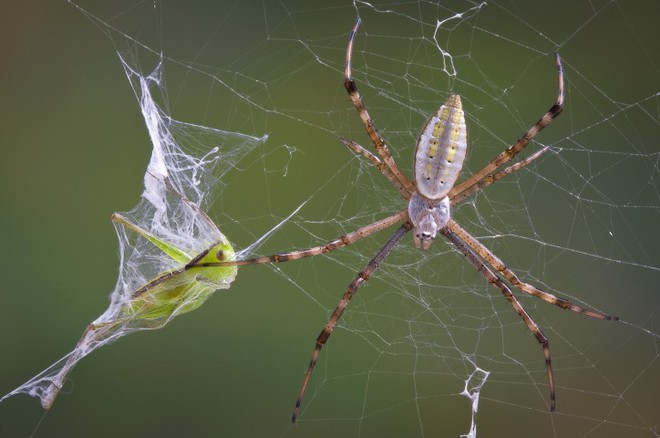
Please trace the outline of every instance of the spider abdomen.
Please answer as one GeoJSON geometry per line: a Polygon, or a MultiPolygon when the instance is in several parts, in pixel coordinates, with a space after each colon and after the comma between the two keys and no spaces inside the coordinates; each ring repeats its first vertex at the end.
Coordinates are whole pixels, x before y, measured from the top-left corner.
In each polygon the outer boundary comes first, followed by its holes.
{"type": "Polygon", "coordinates": [[[416,148],[414,170],[417,187],[420,194],[429,199],[439,199],[447,195],[455,183],[462,167],[466,152],[467,142],[466,126],[461,101],[459,95],[451,95],[448,99],[429,120],[421,132],[416,148]]]}

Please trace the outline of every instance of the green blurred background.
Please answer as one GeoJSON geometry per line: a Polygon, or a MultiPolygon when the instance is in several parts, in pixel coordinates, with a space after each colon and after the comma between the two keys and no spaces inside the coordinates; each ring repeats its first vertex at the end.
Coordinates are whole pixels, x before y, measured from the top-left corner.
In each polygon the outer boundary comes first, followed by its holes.
{"type": "MultiPolygon", "coordinates": [[[[541,350],[503,298],[441,241],[427,254],[417,253],[408,238],[354,302],[323,355],[305,402],[301,424],[293,428],[288,419],[316,336],[350,279],[386,239],[386,233],[339,254],[277,266],[244,267],[230,290],[219,293],[200,309],[176,320],[162,330],[131,335],[86,357],[70,376],[70,386],[45,416],[36,400],[21,395],[0,403],[0,437],[140,436],[456,436],[469,432],[470,414],[467,398],[459,396],[469,364],[459,353],[476,354],[478,366],[492,371],[482,395],[477,423],[480,436],[657,437],[660,376],[658,356],[660,260],[658,174],[658,3],[653,1],[553,2],[490,2],[484,6],[455,1],[357,5],[364,24],[356,44],[355,75],[374,118],[406,173],[410,171],[413,144],[426,117],[453,91],[461,94],[468,117],[470,149],[466,168],[472,172],[516,138],[552,104],[557,88],[551,52],[561,50],[567,75],[567,110],[538,140],[555,148],[536,164],[455,211],[455,217],[529,281],[588,306],[622,316],[626,323],[602,323],[526,299],[522,301],[551,339],[558,389],[558,413],[547,413],[547,390],[541,350]],[[456,76],[447,75],[436,43],[453,55],[456,76]],[[461,11],[465,16],[444,22],[434,39],[435,25],[461,11]]],[[[158,59],[134,41],[165,54],[162,104],[175,119],[270,138],[223,177],[210,214],[239,249],[249,245],[308,199],[307,205],[259,250],[260,254],[319,244],[404,206],[380,175],[342,148],[336,137],[346,135],[369,144],[341,84],[346,37],[357,13],[353,3],[309,1],[79,2],[98,21],[65,1],[30,1],[5,5],[1,20],[0,232],[3,246],[0,317],[0,393],[8,393],[72,349],[86,325],[104,311],[117,276],[117,242],[109,219],[112,212],[129,210],[138,202],[150,147],[139,108],[115,52],[127,53],[143,72],[151,71],[158,59]]]]}

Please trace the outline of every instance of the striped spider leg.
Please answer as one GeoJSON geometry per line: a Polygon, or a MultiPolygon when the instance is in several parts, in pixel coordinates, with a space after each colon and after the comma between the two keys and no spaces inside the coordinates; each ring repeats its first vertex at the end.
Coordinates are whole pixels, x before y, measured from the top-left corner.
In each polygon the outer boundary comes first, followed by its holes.
{"type": "Polygon", "coordinates": [[[563,74],[560,57],[556,55],[559,89],[556,103],[512,146],[506,149],[463,183],[455,185],[465,157],[467,146],[467,132],[460,96],[453,95],[433,114],[423,129],[416,145],[414,169],[415,182],[411,181],[402,173],[373,124],[351,74],[352,47],[360,22],[358,18],[350,34],[346,55],[345,86],[374,146],[378,156],[351,140],[341,138],[345,146],[370,161],[393,185],[408,203],[408,208],[322,245],[311,248],[232,262],[208,263],[204,266],[246,265],[288,261],[327,253],[351,244],[402,221],[396,232],[351,282],[318,337],[293,410],[292,421],[296,422],[307,387],[321,351],[356,292],[369,278],[408,231],[414,230],[413,240],[417,248],[428,249],[438,232],[444,237],[494,286],[500,290],[543,348],[550,390],[550,411],[555,409],[555,388],[548,339],[522,306],[505,281],[521,291],[561,308],[604,320],[619,320],[613,316],[580,307],[524,282],[501,260],[451,218],[451,207],[507,176],[525,167],[549,149],[543,148],[526,158],[504,167],[517,154],[543,129],[549,125],[563,109],[563,74]]]}

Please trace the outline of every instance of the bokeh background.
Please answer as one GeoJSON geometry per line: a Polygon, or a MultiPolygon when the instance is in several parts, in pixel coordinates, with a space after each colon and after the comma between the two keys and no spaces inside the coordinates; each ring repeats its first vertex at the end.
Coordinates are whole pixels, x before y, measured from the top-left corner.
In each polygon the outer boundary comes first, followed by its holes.
{"type": "Polygon", "coordinates": [[[117,273],[117,242],[109,219],[112,212],[130,210],[138,201],[150,148],[140,110],[115,52],[123,52],[146,74],[159,59],[142,44],[165,56],[161,104],[175,119],[269,138],[268,142],[236,165],[220,182],[209,212],[238,248],[246,248],[304,202],[306,206],[259,250],[260,254],[319,244],[404,206],[380,175],[340,146],[336,137],[346,135],[369,144],[341,84],[345,41],[358,10],[364,21],[356,46],[355,75],[374,118],[406,172],[410,171],[413,144],[425,119],[451,91],[461,93],[468,116],[470,151],[466,168],[472,172],[516,138],[551,105],[557,89],[551,52],[561,50],[567,75],[567,110],[538,140],[554,149],[535,165],[456,210],[455,217],[529,281],[584,304],[623,317],[623,324],[596,322],[525,298],[523,302],[551,339],[558,389],[558,412],[547,412],[547,386],[541,351],[504,299],[441,241],[427,254],[416,253],[408,239],[357,298],[324,353],[307,396],[301,424],[292,427],[288,418],[317,334],[353,275],[387,238],[386,233],[339,254],[274,267],[241,268],[236,284],[162,330],[131,335],[86,357],[70,376],[69,386],[47,414],[32,397],[18,396],[0,403],[0,437],[146,436],[458,436],[470,430],[470,403],[459,394],[469,362],[459,352],[476,355],[478,365],[492,372],[482,392],[477,423],[479,436],[647,437],[658,436],[660,372],[658,357],[660,260],[658,174],[658,4],[652,1],[552,2],[404,2],[369,5],[349,2],[239,1],[147,2],[134,0],[111,2],[26,1],[5,5],[0,22],[0,148],[0,238],[2,242],[0,326],[0,394],[8,393],[72,349],[86,325],[105,310],[117,273]],[[445,20],[434,37],[435,22],[445,20]]]}

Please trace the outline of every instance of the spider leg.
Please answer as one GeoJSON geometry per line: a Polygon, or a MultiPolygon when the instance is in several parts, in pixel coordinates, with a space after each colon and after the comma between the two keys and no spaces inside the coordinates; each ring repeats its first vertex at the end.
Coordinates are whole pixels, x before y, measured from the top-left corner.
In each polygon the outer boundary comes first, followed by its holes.
{"type": "Polygon", "coordinates": [[[337,324],[339,319],[347,307],[351,299],[360,287],[367,282],[373,273],[380,265],[385,258],[411,228],[412,226],[409,222],[405,222],[394,234],[355,278],[350,284],[320,334],[317,338],[310,362],[305,375],[292,415],[292,422],[295,423],[299,414],[300,406],[319,356],[321,350],[329,338],[337,324]]]}
{"type": "Polygon", "coordinates": [[[402,185],[410,193],[414,192],[415,187],[413,183],[404,175],[398,167],[391,154],[388,147],[378,133],[365,106],[361,96],[353,79],[351,71],[352,51],[355,37],[361,21],[358,17],[349,37],[349,41],[347,47],[344,85],[350,97],[353,104],[357,111],[376,150],[391,173],[395,176],[398,181],[397,188],[402,185]]]}
{"type": "Polygon", "coordinates": [[[506,149],[467,180],[453,188],[449,194],[450,198],[454,198],[461,193],[466,191],[492,173],[498,168],[506,163],[527,146],[530,141],[542,130],[549,125],[562,112],[564,103],[564,83],[563,70],[560,57],[558,53],[555,54],[558,75],[558,95],[556,101],[546,113],[531,127],[527,131],[514,145],[506,149]]]}
{"type": "Polygon", "coordinates": [[[380,159],[360,145],[349,139],[341,137],[340,140],[343,144],[357,154],[361,155],[366,158],[392,183],[406,200],[410,199],[411,194],[405,186],[401,184],[401,183],[390,169],[380,159]]]}
{"type": "Polygon", "coordinates": [[[407,211],[403,210],[399,212],[358,229],[322,245],[301,250],[279,253],[271,255],[249,259],[223,262],[211,262],[195,264],[192,266],[197,267],[241,266],[248,265],[283,262],[305,258],[327,253],[352,244],[390,226],[399,222],[407,220],[407,211]]]}
{"type": "Polygon", "coordinates": [[[530,284],[521,281],[514,272],[509,269],[506,264],[451,218],[446,226],[485,261],[496,270],[514,286],[522,291],[563,309],[570,310],[591,317],[604,320],[618,320],[618,317],[596,311],[588,310],[574,304],[569,301],[538,289],[530,284]]]}
{"type": "Polygon", "coordinates": [[[480,191],[501,179],[525,167],[550,149],[546,146],[528,157],[513,164],[500,171],[488,175],[470,187],[452,197],[451,200],[452,206],[459,203],[470,197],[477,192],[480,191]]]}
{"type": "Polygon", "coordinates": [[[489,283],[498,288],[523,320],[536,339],[542,345],[546,365],[550,391],[550,410],[555,411],[556,401],[555,386],[548,339],[542,331],[525,310],[506,284],[483,263],[478,257],[448,226],[439,230],[468,260],[481,274],[485,276],[489,283]]]}

